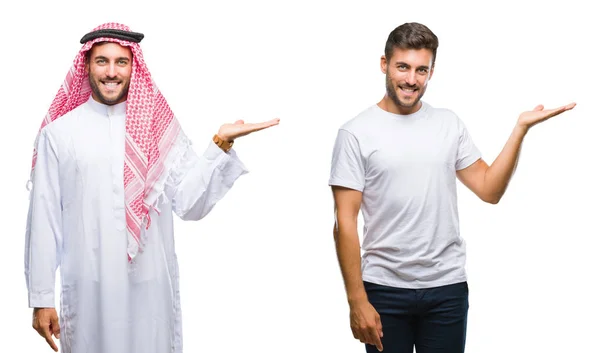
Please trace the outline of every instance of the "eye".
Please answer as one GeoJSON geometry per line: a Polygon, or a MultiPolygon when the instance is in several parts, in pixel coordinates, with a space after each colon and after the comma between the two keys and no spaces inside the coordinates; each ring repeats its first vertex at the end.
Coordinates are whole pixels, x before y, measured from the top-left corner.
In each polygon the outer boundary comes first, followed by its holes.
{"type": "Polygon", "coordinates": [[[128,64],[128,61],[126,60],[120,60],[119,59],[118,64],[124,66],[128,64]]]}
{"type": "Polygon", "coordinates": [[[428,70],[429,69],[424,68],[420,68],[419,70],[418,68],[418,72],[423,74],[427,74],[428,70]]]}

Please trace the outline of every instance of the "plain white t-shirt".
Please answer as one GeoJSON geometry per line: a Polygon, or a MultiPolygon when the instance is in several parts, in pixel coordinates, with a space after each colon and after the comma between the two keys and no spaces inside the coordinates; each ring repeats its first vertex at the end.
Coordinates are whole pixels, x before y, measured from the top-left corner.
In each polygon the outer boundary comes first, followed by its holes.
{"type": "Polygon", "coordinates": [[[433,107],[422,101],[422,107],[415,113],[408,115],[393,114],[373,105],[345,124],[339,129],[333,153],[329,184],[357,190],[363,192],[361,209],[364,220],[362,267],[363,280],[374,283],[401,288],[428,288],[466,281],[465,264],[466,254],[465,241],[460,237],[456,185],[456,171],[466,168],[482,157],[480,152],[473,142],[464,124],[452,111],[433,107]]]}

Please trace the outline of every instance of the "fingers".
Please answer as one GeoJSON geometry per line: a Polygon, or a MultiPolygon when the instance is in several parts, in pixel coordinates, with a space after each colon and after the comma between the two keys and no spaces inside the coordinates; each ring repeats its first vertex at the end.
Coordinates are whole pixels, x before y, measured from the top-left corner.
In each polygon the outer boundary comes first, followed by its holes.
{"type": "Polygon", "coordinates": [[[49,325],[44,325],[46,326],[42,327],[42,331],[40,334],[44,337],[46,341],[55,352],[58,352],[58,348],[55,343],[53,339],[52,338],[52,334],[49,325]]]}
{"type": "Polygon", "coordinates": [[[375,344],[377,348],[380,352],[383,351],[383,347],[381,339],[383,338],[383,333],[382,324],[379,316],[376,318],[377,322],[375,330],[376,338],[376,344],[375,344]]]}
{"type": "Polygon", "coordinates": [[[51,324],[50,328],[52,332],[53,335],[58,339],[60,339],[60,327],[58,319],[59,318],[55,315],[53,315],[51,319],[51,324]]]}
{"type": "MultiPolygon", "coordinates": [[[[547,111],[551,111],[564,110],[564,111],[573,109],[576,105],[575,101],[571,103],[557,108],[545,110],[547,111]]],[[[540,104],[541,105],[537,105],[533,110],[534,111],[543,111],[544,109],[544,105],[540,104]]]]}
{"type": "Polygon", "coordinates": [[[358,328],[352,328],[353,335],[355,339],[357,339],[362,343],[373,345],[380,351],[382,351],[383,347],[381,339],[383,335],[382,333],[381,326],[376,325],[365,325],[358,328]]]}
{"type": "Polygon", "coordinates": [[[272,119],[272,120],[260,123],[258,123],[246,124],[247,128],[246,131],[251,132],[259,131],[279,124],[280,119],[272,119]]]}
{"type": "Polygon", "coordinates": [[[51,348],[56,352],[58,352],[58,348],[54,341],[52,337],[53,333],[57,339],[60,338],[60,329],[57,315],[55,309],[45,309],[47,308],[39,309],[35,308],[33,314],[33,320],[32,327],[37,331],[39,335],[43,337],[51,348]]]}
{"type": "Polygon", "coordinates": [[[369,344],[373,344],[371,338],[369,334],[369,329],[366,327],[362,327],[357,330],[357,339],[362,343],[369,344]]]}
{"type": "Polygon", "coordinates": [[[275,125],[279,124],[280,119],[276,118],[269,121],[258,123],[246,123],[242,120],[238,120],[233,124],[226,124],[222,125],[218,132],[219,136],[228,140],[235,140],[235,139],[249,134],[254,132],[268,128],[275,125]]]}
{"type": "Polygon", "coordinates": [[[532,126],[540,122],[544,121],[560,114],[566,111],[574,108],[576,104],[574,102],[567,105],[552,109],[540,110],[540,108],[543,109],[543,105],[539,105],[533,110],[536,114],[532,116],[535,120],[532,126]]]}
{"type": "Polygon", "coordinates": [[[351,328],[354,338],[358,340],[362,343],[371,344],[371,340],[369,336],[369,329],[368,325],[364,324],[359,324],[356,322],[351,323],[351,328]]]}
{"type": "MultiPolygon", "coordinates": [[[[563,106],[563,107],[556,108],[551,110],[547,110],[543,112],[547,118],[550,118],[560,114],[566,111],[567,106],[563,106]]],[[[571,107],[570,109],[572,109],[571,107]]]]}
{"type": "Polygon", "coordinates": [[[369,331],[370,343],[370,344],[374,345],[380,352],[383,350],[383,346],[381,341],[381,337],[379,335],[378,331],[376,327],[374,327],[369,331]]]}
{"type": "Polygon", "coordinates": [[[265,122],[254,124],[252,124],[260,130],[269,127],[279,124],[280,120],[281,119],[277,118],[265,122]]]}
{"type": "Polygon", "coordinates": [[[354,338],[361,341],[363,343],[364,343],[362,338],[359,333],[359,330],[358,330],[353,327],[351,327],[351,328],[353,335],[354,338]]]}
{"type": "Polygon", "coordinates": [[[354,337],[363,343],[375,346],[380,352],[383,351],[383,345],[381,340],[383,336],[383,330],[380,316],[372,305],[368,301],[364,302],[352,303],[350,316],[351,322],[351,327],[354,337]]]}
{"type": "Polygon", "coordinates": [[[383,336],[383,330],[381,320],[379,316],[378,316],[376,320],[377,322],[377,326],[376,326],[378,337],[382,338],[383,336]]]}
{"type": "Polygon", "coordinates": [[[565,111],[573,109],[576,105],[576,103],[574,102],[567,105],[566,105],[553,109],[546,110],[545,112],[556,115],[561,113],[565,111]]]}

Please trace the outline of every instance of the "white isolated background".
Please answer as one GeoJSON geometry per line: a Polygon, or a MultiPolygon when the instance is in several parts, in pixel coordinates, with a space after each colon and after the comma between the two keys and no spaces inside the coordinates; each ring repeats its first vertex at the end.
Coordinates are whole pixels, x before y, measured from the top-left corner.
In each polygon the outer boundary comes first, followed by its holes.
{"type": "Polygon", "coordinates": [[[428,25],[440,38],[436,69],[424,99],[434,106],[451,108],[464,120],[488,164],[499,154],[520,113],[539,104],[554,107],[576,101],[577,108],[533,128],[526,137],[519,167],[501,204],[485,205],[459,183],[459,202],[462,236],[467,240],[470,301],[467,352],[599,352],[600,296],[598,268],[600,176],[597,165],[600,146],[598,114],[599,80],[597,43],[600,30],[591,1],[466,2],[462,1],[237,1],[163,2],[141,1],[101,2],[92,1],[4,2],[0,14],[2,84],[0,90],[3,125],[0,129],[2,200],[0,207],[3,240],[0,250],[2,320],[0,326],[4,352],[51,352],[50,348],[32,329],[23,272],[24,234],[28,200],[26,189],[34,136],[78,49],[81,36],[99,24],[115,20],[147,35],[141,45],[150,71],[200,153],[221,124],[242,118],[251,123],[281,117],[280,126],[239,139],[234,147],[251,172],[241,178],[209,216],[197,223],[176,222],[176,242],[180,262],[185,352],[365,352],[349,331],[348,308],[332,239],[333,204],[328,182],[331,151],[338,127],[384,95],[384,77],[378,66],[388,33],[403,22],[416,21],[428,25]]]}

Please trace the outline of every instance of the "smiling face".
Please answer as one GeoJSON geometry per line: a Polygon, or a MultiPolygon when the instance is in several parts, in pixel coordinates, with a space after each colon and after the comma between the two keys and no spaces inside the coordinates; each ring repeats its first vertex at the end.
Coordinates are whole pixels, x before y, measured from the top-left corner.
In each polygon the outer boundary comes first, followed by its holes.
{"type": "Polygon", "coordinates": [[[421,99],[425,92],[430,78],[433,72],[433,54],[431,50],[427,49],[410,49],[394,48],[389,60],[383,55],[381,59],[381,71],[386,74],[386,95],[383,103],[388,111],[398,114],[411,114],[419,110],[421,106],[421,99]]]}
{"type": "Polygon", "coordinates": [[[126,101],[132,69],[132,55],[131,50],[116,43],[108,42],[94,45],[90,50],[89,57],[86,62],[86,70],[88,73],[93,99],[101,103],[108,105],[114,105],[126,101]]]}

